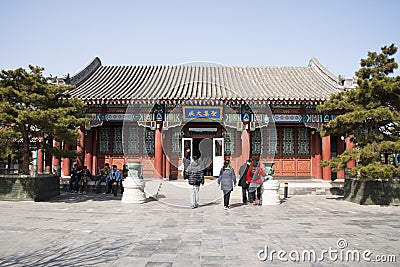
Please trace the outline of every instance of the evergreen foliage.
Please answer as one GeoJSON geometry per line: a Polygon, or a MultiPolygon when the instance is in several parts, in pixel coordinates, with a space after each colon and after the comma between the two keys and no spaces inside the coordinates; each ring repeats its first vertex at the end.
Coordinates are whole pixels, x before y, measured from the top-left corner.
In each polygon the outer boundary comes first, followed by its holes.
{"type": "Polygon", "coordinates": [[[52,147],[52,139],[59,142],[64,141],[65,144],[76,145],[79,134],[77,130],[79,126],[84,125],[85,121],[85,104],[79,99],[70,97],[67,92],[74,87],[63,85],[57,85],[50,82],[52,78],[43,76],[42,72],[44,68],[29,65],[29,71],[22,68],[14,70],[2,70],[0,74],[0,143],[2,156],[10,150],[15,142],[20,143],[19,151],[22,155],[22,174],[29,174],[30,151],[37,148],[31,147],[35,139],[44,138],[39,145],[46,153],[60,157],[60,156],[72,158],[76,156],[76,151],[63,151],[52,147]]]}
{"type": "Polygon", "coordinates": [[[350,171],[354,174],[363,179],[391,179],[400,173],[398,169],[392,165],[385,164],[381,156],[400,152],[400,76],[392,75],[398,67],[394,57],[398,48],[393,44],[381,48],[381,53],[368,52],[368,58],[361,60],[361,67],[356,73],[358,86],[354,89],[348,90],[332,96],[329,100],[316,108],[322,113],[338,115],[338,116],[323,127],[322,135],[328,135],[348,137],[357,145],[352,149],[346,151],[341,155],[321,164],[324,166],[331,166],[334,172],[345,168],[348,161],[354,159],[358,165],[350,171]]]}

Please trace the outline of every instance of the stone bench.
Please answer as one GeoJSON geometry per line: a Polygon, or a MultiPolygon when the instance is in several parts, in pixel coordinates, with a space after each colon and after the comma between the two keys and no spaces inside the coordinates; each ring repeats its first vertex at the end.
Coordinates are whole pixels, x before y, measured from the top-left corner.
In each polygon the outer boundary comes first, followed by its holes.
{"type": "MultiPolygon", "coordinates": [[[[87,192],[95,192],[96,190],[96,188],[95,187],[98,180],[102,176],[98,175],[93,175],[89,180],[88,178],[87,187],[87,192]]],[[[61,177],[60,180],[60,190],[68,192],[70,191],[69,183],[70,179],[70,177],[61,177]]],[[[105,182],[102,182],[100,191],[103,192],[105,192],[105,182]]]]}

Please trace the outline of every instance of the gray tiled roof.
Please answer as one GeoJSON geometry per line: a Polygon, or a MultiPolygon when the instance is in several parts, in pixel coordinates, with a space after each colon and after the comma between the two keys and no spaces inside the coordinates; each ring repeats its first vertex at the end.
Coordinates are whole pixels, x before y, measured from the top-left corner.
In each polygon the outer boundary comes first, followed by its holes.
{"type": "Polygon", "coordinates": [[[180,102],[189,100],[194,101],[212,100],[227,101],[235,100],[244,101],[289,101],[293,102],[312,101],[320,102],[329,98],[332,93],[337,93],[345,89],[339,83],[339,79],[328,71],[315,59],[311,59],[309,65],[304,67],[274,67],[270,66],[252,67],[241,67],[194,65],[160,66],[102,66],[100,59],[96,58],[86,67],[71,78],[71,83],[78,86],[69,93],[89,103],[108,103],[169,101],[180,102]]]}

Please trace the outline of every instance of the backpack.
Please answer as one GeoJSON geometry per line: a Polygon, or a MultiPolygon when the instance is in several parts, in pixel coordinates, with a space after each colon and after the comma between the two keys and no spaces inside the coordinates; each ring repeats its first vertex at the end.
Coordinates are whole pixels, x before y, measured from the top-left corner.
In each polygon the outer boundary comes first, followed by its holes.
{"type": "Polygon", "coordinates": [[[250,173],[251,181],[252,182],[257,184],[261,184],[262,182],[261,178],[260,177],[259,170],[258,172],[259,167],[255,167],[253,166],[250,173]]]}
{"type": "Polygon", "coordinates": [[[252,180],[257,180],[257,177],[255,176],[257,172],[257,176],[258,176],[257,167],[255,167],[253,166],[250,173],[250,176],[252,180]]]}

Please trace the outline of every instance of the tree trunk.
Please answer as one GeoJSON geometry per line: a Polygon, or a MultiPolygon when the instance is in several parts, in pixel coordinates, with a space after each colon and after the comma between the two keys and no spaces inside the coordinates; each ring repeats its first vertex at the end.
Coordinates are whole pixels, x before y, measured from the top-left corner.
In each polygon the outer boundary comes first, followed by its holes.
{"type": "Polygon", "coordinates": [[[30,156],[29,145],[26,145],[24,141],[23,148],[23,155],[22,170],[22,174],[24,174],[29,175],[30,173],[29,167],[30,163],[30,156]]]}

